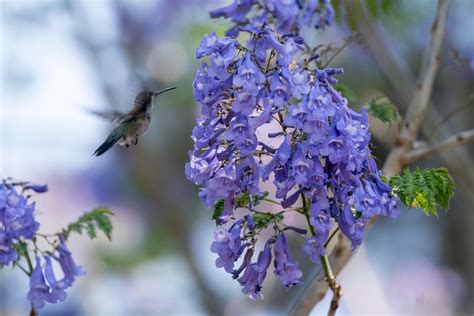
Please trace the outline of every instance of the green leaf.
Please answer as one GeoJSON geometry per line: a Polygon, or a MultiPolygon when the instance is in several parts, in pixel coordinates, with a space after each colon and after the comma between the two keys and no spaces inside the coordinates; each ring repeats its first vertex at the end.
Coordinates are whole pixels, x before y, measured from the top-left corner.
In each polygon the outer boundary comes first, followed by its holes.
{"type": "Polygon", "coordinates": [[[398,112],[396,108],[387,98],[383,97],[375,97],[369,102],[368,107],[368,112],[372,117],[376,118],[385,123],[389,123],[390,124],[398,120],[399,116],[398,112]]]}
{"type": "Polygon", "coordinates": [[[332,6],[335,12],[335,19],[336,23],[340,23],[341,21],[341,0],[331,0],[332,6]]]}
{"type": "MultiPolygon", "coordinates": [[[[249,194],[246,192],[234,198],[234,206],[238,207],[242,207],[244,208],[248,207],[249,198],[249,194]]],[[[224,199],[220,199],[215,203],[212,218],[212,220],[216,220],[222,215],[224,208],[224,199]]],[[[269,193],[265,191],[262,195],[253,195],[252,198],[252,202],[253,206],[256,206],[260,204],[262,200],[263,200],[267,197],[269,193]]]]}
{"type": "Polygon", "coordinates": [[[354,92],[346,85],[342,84],[343,83],[339,83],[335,85],[334,86],[334,87],[337,91],[341,93],[341,95],[345,98],[350,102],[356,102],[358,99],[354,92]]]}
{"type": "Polygon", "coordinates": [[[378,16],[378,0],[366,0],[367,8],[370,15],[375,18],[378,16]]]}
{"type": "Polygon", "coordinates": [[[357,13],[359,9],[360,11],[360,2],[356,0],[349,4],[345,5],[347,21],[350,30],[353,32],[357,30],[357,13]]]}
{"type": "Polygon", "coordinates": [[[21,256],[27,253],[27,243],[21,240],[17,242],[12,244],[12,246],[18,254],[20,256],[21,256]]]}
{"type": "Polygon", "coordinates": [[[224,207],[224,199],[221,199],[217,201],[214,206],[214,212],[213,210],[212,220],[217,220],[222,214],[224,207]]]}
{"type": "MultiPolygon", "coordinates": [[[[244,193],[234,199],[234,205],[237,207],[248,207],[249,198],[249,194],[248,193],[244,193]]],[[[269,194],[266,190],[262,195],[252,195],[252,205],[255,206],[259,205],[269,194]]]]}
{"type": "Polygon", "coordinates": [[[234,200],[234,205],[237,207],[247,207],[249,199],[249,194],[245,192],[239,196],[237,196],[234,200]]]}
{"type": "Polygon", "coordinates": [[[252,200],[253,206],[256,206],[260,204],[262,200],[263,200],[268,197],[269,193],[270,192],[265,191],[262,195],[254,195],[252,196],[252,200]]]}
{"type": "Polygon", "coordinates": [[[383,13],[385,14],[389,14],[391,10],[392,6],[392,4],[396,1],[394,0],[382,0],[382,5],[381,5],[383,13]]]}
{"type": "Polygon", "coordinates": [[[449,209],[449,202],[453,195],[455,187],[454,181],[446,168],[422,169],[418,168],[413,172],[406,168],[403,174],[391,177],[387,182],[404,205],[410,208],[418,208],[422,210],[428,215],[433,215],[438,216],[436,206],[443,208],[446,213],[449,209]]]}
{"type": "Polygon", "coordinates": [[[74,222],[69,224],[66,229],[62,230],[66,240],[71,232],[75,232],[81,234],[85,230],[89,238],[93,239],[97,237],[97,229],[103,232],[110,241],[111,239],[113,227],[110,217],[114,214],[108,209],[106,208],[97,208],[93,210],[85,213],[81,216],[74,222]]]}
{"type": "Polygon", "coordinates": [[[266,228],[271,222],[277,223],[281,222],[284,218],[283,214],[278,214],[278,215],[270,213],[257,213],[252,216],[255,226],[257,229],[266,228]]]}

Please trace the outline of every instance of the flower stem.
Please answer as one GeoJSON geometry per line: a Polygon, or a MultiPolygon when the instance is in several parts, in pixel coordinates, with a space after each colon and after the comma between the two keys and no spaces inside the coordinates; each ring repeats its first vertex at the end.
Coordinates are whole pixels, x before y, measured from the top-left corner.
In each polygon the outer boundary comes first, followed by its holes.
{"type": "Polygon", "coordinates": [[[314,229],[310,222],[310,217],[309,210],[310,204],[305,194],[301,192],[303,214],[305,215],[309,229],[311,236],[314,236],[315,234],[314,229]]]}
{"type": "MultiPolygon", "coordinates": [[[[333,293],[333,296],[331,300],[330,307],[328,312],[328,316],[333,316],[338,308],[340,299],[342,296],[342,289],[341,285],[337,283],[333,272],[331,268],[328,256],[326,255],[320,257],[320,261],[325,275],[325,279],[329,287],[333,293]]],[[[310,222],[310,216],[309,211],[310,203],[303,192],[301,195],[303,206],[304,214],[307,220],[309,229],[312,236],[316,235],[315,234],[314,229],[310,222]]],[[[338,230],[337,228],[333,233],[328,239],[325,245],[326,246],[338,230]]]]}
{"type": "Polygon", "coordinates": [[[332,233],[329,237],[325,244],[324,243],[324,248],[328,248],[326,247],[328,246],[330,242],[339,230],[340,230],[338,226],[332,233]]]}
{"type": "Polygon", "coordinates": [[[28,266],[28,267],[30,271],[30,274],[33,270],[33,267],[31,259],[29,254],[28,251],[26,251],[24,256],[25,256],[28,266]]]}
{"type": "Polygon", "coordinates": [[[328,316],[334,316],[339,306],[339,302],[342,296],[342,288],[340,284],[338,284],[332,271],[329,261],[328,257],[329,256],[325,255],[320,257],[320,261],[325,274],[325,279],[329,287],[333,293],[333,296],[331,300],[330,307],[328,312],[328,316]]]}

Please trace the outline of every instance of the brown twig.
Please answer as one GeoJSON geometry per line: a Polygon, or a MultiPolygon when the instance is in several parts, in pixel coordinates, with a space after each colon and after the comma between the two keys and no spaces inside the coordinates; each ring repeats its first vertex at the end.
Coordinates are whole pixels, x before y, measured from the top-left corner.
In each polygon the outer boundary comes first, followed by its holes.
{"type": "Polygon", "coordinates": [[[338,284],[332,271],[327,255],[320,257],[321,264],[326,276],[325,280],[333,293],[333,296],[331,300],[329,309],[328,316],[334,316],[339,306],[339,302],[342,296],[342,288],[340,284],[338,284]]]}
{"type": "Polygon", "coordinates": [[[334,54],[328,58],[328,59],[325,63],[321,68],[323,69],[327,68],[334,58],[338,56],[341,52],[351,44],[354,42],[356,42],[360,41],[361,34],[360,33],[360,32],[355,32],[345,39],[343,45],[337,49],[336,49],[334,54]]]}
{"type": "Polygon", "coordinates": [[[454,115],[464,110],[473,105],[474,105],[474,93],[471,93],[466,102],[459,107],[456,108],[446,115],[439,123],[441,125],[445,123],[454,115]]]}
{"type": "Polygon", "coordinates": [[[474,128],[457,134],[450,137],[441,142],[428,146],[423,146],[419,148],[406,152],[403,159],[405,165],[410,163],[433,155],[457,146],[470,142],[474,141],[474,128]]]}

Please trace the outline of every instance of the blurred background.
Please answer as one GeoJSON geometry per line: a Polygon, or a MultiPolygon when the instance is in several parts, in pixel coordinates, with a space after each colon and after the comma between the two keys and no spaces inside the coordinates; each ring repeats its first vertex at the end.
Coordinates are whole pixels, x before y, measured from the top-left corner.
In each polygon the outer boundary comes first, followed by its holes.
{"type": "MultiPolygon", "coordinates": [[[[19,1],[2,0],[0,20],[0,176],[48,184],[51,192],[36,197],[42,233],[55,232],[82,213],[100,205],[109,207],[115,212],[112,244],[104,238],[92,241],[75,236],[70,244],[76,259],[88,272],[68,292],[68,298],[64,303],[45,306],[41,315],[186,315],[285,314],[304,288],[300,287],[286,291],[270,272],[264,286],[264,301],[254,302],[243,295],[237,282],[214,265],[215,255],[208,251],[216,225],[210,219],[211,211],[204,209],[197,196],[197,188],[185,179],[184,165],[192,145],[190,135],[198,109],[193,101],[192,84],[198,63],[193,56],[203,34],[214,31],[222,34],[229,25],[226,21],[211,21],[207,12],[229,1],[163,0],[113,1],[97,0],[19,1]],[[126,111],[130,107],[136,93],[144,87],[155,90],[176,85],[177,90],[159,97],[148,133],[132,148],[114,148],[98,159],[91,154],[102,142],[111,128],[109,124],[87,113],[87,109],[114,109],[126,111]]],[[[394,222],[382,219],[367,233],[365,241],[339,278],[345,290],[339,315],[383,314],[388,315],[455,315],[473,313],[474,261],[474,188],[473,144],[418,162],[425,167],[448,166],[458,186],[449,213],[438,218],[425,216],[421,211],[403,209],[400,218],[394,222]]],[[[366,16],[351,16],[350,1],[338,1],[343,8],[339,23],[323,32],[307,32],[318,43],[341,46],[354,25],[362,32],[362,42],[351,44],[331,64],[346,69],[340,81],[353,90],[358,99],[351,104],[358,109],[373,97],[387,95],[403,115],[411,93],[436,7],[435,0],[394,1],[390,11],[368,12],[366,16]]],[[[452,0],[446,37],[429,113],[420,140],[428,143],[473,127],[474,59],[474,1],[452,0]]],[[[19,270],[3,269],[0,273],[0,315],[26,315],[30,309],[25,297],[28,290],[28,280],[19,270]]],[[[393,142],[395,127],[371,120],[374,153],[382,163],[393,142]]],[[[311,265],[295,242],[294,253],[305,273],[304,280],[321,279],[318,266],[311,265]]],[[[313,315],[326,314],[328,298],[313,311],[313,315]]]]}

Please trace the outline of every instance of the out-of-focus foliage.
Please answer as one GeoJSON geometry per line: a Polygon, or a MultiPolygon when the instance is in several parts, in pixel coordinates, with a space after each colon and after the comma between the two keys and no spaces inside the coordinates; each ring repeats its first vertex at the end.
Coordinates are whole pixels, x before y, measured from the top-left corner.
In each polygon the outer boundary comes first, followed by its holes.
{"type": "Polygon", "coordinates": [[[359,99],[357,97],[355,93],[355,92],[346,85],[341,83],[338,83],[333,87],[342,94],[342,96],[346,98],[350,103],[355,102],[359,99]]]}
{"type": "Polygon", "coordinates": [[[398,112],[396,108],[387,98],[383,97],[376,97],[371,99],[368,105],[368,113],[375,118],[376,118],[385,123],[392,123],[398,120],[399,116],[398,112]]]}
{"type": "Polygon", "coordinates": [[[346,19],[350,30],[353,31],[357,30],[357,20],[355,14],[356,11],[361,10],[365,7],[372,18],[377,19],[381,19],[385,15],[391,14],[392,12],[396,11],[399,4],[397,0],[355,0],[351,1],[339,0],[330,0],[333,6],[335,11],[335,18],[336,22],[341,23],[343,19],[342,18],[343,14],[346,19]]]}

